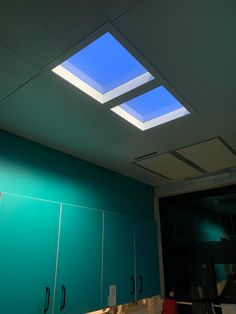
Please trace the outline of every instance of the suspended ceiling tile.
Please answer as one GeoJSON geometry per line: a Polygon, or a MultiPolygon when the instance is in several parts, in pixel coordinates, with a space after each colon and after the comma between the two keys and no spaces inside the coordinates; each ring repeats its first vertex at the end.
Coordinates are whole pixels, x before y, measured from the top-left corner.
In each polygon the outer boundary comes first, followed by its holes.
{"type": "Polygon", "coordinates": [[[236,88],[235,90],[236,72],[236,46],[235,49],[222,54],[197,67],[183,73],[173,78],[172,83],[179,94],[184,96],[194,109],[197,115],[202,115],[205,120],[214,122],[215,121],[219,129],[223,121],[225,127],[228,122],[227,118],[222,121],[222,117],[227,117],[234,121],[236,116],[231,114],[235,108],[236,88]]]}
{"type": "Polygon", "coordinates": [[[235,132],[232,128],[231,132],[226,133],[225,132],[222,136],[225,141],[230,145],[230,148],[231,146],[233,150],[236,151],[236,130],[235,132]]]}
{"type": "Polygon", "coordinates": [[[146,183],[150,185],[155,186],[163,184],[169,182],[169,179],[167,179],[163,177],[156,174],[149,173],[144,169],[136,167],[136,169],[137,169],[141,170],[139,171],[141,172],[137,172],[137,170],[133,173],[132,172],[130,176],[131,176],[142,182],[146,183]]]}
{"type": "Polygon", "coordinates": [[[163,148],[142,136],[143,135],[139,135],[134,138],[127,140],[114,144],[110,147],[109,147],[107,151],[115,156],[119,157],[120,159],[125,160],[129,162],[132,162],[137,158],[147,155],[155,153],[160,153],[164,152],[163,148]]]}
{"type": "Polygon", "coordinates": [[[130,10],[130,9],[141,1],[143,0],[118,0],[120,1],[114,0],[92,0],[92,1],[105,15],[105,16],[111,20],[113,20],[115,19],[119,16],[123,14],[128,10],[130,10]]]}
{"type": "Polygon", "coordinates": [[[206,0],[190,1],[186,0],[180,1],[144,0],[120,17],[114,22],[116,26],[137,49],[139,49],[146,58],[163,76],[169,80],[175,75],[198,65],[225,50],[223,39],[226,31],[221,27],[219,19],[218,1],[204,1],[206,0]]]}
{"type": "Polygon", "coordinates": [[[53,73],[48,75],[42,73],[36,77],[23,87],[13,94],[0,104],[0,123],[7,126],[10,129],[22,131],[29,133],[36,130],[43,133],[48,132],[49,137],[51,133],[66,127],[71,124],[88,117],[101,109],[99,104],[86,95],[80,92],[76,89],[55,76],[53,73]]]}
{"type": "Polygon", "coordinates": [[[211,140],[200,143],[186,147],[177,151],[180,154],[203,169],[207,171],[216,171],[231,167],[236,166],[236,156],[220,139],[216,138],[211,140]]]}
{"type": "Polygon", "coordinates": [[[153,173],[151,173],[142,168],[136,166],[132,164],[128,164],[124,162],[120,161],[116,166],[116,171],[118,171],[124,174],[151,185],[155,186],[155,185],[164,183],[169,182],[169,180],[157,175],[153,173]]]}
{"type": "Polygon", "coordinates": [[[1,129],[5,131],[16,135],[29,140],[51,148],[54,148],[54,143],[51,139],[51,135],[54,133],[46,128],[45,129],[41,127],[37,126],[36,126],[29,131],[25,128],[16,126],[8,125],[8,123],[5,123],[0,121],[1,129]]]}
{"type": "MultiPolygon", "coordinates": [[[[101,166],[131,177],[151,185],[155,185],[170,181],[153,173],[148,172],[123,159],[112,151],[105,148],[107,142],[113,141],[113,143],[118,142],[118,138],[133,136],[133,134],[129,134],[128,130],[123,130],[122,135],[112,131],[111,137],[107,134],[102,137],[99,135],[105,130],[99,130],[100,121],[106,120],[107,116],[106,114],[98,114],[99,117],[96,116],[92,117],[85,121],[74,125],[54,135],[52,142],[54,148],[77,157],[83,159],[101,166]],[[95,135],[93,131],[89,136],[86,128],[91,129],[91,124],[97,130],[95,135]]],[[[106,127],[111,124],[105,122],[106,127]]],[[[115,125],[112,126],[116,129],[115,125]]],[[[130,140],[126,142],[132,142],[130,140]]]]}
{"type": "Polygon", "coordinates": [[[150,129],[145,135],[162,146],[166,148],[166,151],[174,150],[199,142],[203,141],[207,138],[213,138],[219,136],[223,136],[229,133],[232,145],[236,145],[235,138],[236,138],[235,123],[235,108],[236,90],[235,86],[236,76],[236,50],[234,50],[206,63],[203,64],[197,68],[193,69],[174,78],[173,82],[180,95],[184,95],[185,98],[194,110],[195,114],[180,120],[174,121],[168,125],[167,124],[157,128],[150,129]],[[223,76],[218,74],[223,72],[223,76]]]}
{"type": "Polygon", "coordinates": [[[201,175],[201,172],[190,166],[181,160],[168,153],[164,154],[152,157],[136,162],[137,165],[146,168],[146,169],[161,175],[167,178],[174,179],[179,179],[201,175]]]}
{"type": "Polygon", "coordinates": [[[54,137],[55,143],[65,147],[67,149],[72,150],[76,153],[80,153],[88,151],[92,151],[95,157],[98,152],[102,152],[112,145],[114,144],[133,137],[137,134],[135,129],[127,125],[124,126],[122,122],[118,119],[114,119],[111,111],[102,110],[101,111],[66,128],[62,130],[57,132],[54,137]]]}
{"type": "Polygon", "coordinates": [[[29,63],[24,59],[8,49],[1,45],[0,46],[0,100],[2,99],[12,92],[20,86],[30,79],[40,71],[39,69],[29,63]]]}
{"type": "Polygon", "coordinates": [[[205,117],[198,114],[194,114],[191,116],[185,118],[187,119],[181,119],[173,121],[167,124],[164,124],[159,127],[153,128],[145,132],[145,136],[152,141],[165,149],[164,152],[172,151],[177,149],[191,144],[195,142],[203,141],[207,137],[213,137],[217,136],[217,131],[209,127],[209,126],[205,121],[205,117]]]}
{"type": "Polygon", "coordinates": [[[236,46],[236,22],[235,24],[236,16],[236,1],[234,0],[221,1],[219,0],[218,3],[219,21],[224,34],[223,40],[225,49],[231,49],[236,46]]]}
{"type": "Polygon", "coordinates": [[[58,144],[53,146],[54,148],[77,157],[96,164],[103,167],[133,178],[147,184],[155,185],[170,181],[155,174],[148,172],[142,168],[136,167],[132,164],[124,161],[120,159],[113,155],[109,154],[106,150],[102,150],[96,151],[96,155],[91,147],[85,151],[84,151],[82,147],[78,150],[78,142],[76,147],[71,147],[71,149],[67,148],[63,145],[58,144]]]}
{"type": "Polygon", "coordinates": [[[2,1],[0,5],[0,41],[23,56],[39,66],[44,66],[73,45],[79,41],[106,21],[105,17],[98,11],[90,1],[79,0],[65,1],[67,0],[58,1],[54,0],[50,1],[29,1],[25,0],[21,1],[10,0],[8,1],[2,1]]]}

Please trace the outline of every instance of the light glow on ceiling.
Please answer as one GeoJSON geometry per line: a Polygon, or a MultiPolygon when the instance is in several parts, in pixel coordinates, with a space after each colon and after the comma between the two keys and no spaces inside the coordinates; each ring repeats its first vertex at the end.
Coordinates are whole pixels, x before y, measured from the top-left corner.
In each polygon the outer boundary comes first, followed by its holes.
{"type": "Polygon", "coordinates": [[[114,112],[143,131],[170,121],[184,116],[190,114],[190,112],[169,92],[163,85],[153,89],[120,105],[110,109],[114,112]]]}
{"type": "Polygon", "coordinates": [[[101,103],[104,103],[121,95],[154,79],[154,78],[140,62],[114,37],[111,33],[107,32],[60,64],[51,70],[60,76],[101,103]]]}

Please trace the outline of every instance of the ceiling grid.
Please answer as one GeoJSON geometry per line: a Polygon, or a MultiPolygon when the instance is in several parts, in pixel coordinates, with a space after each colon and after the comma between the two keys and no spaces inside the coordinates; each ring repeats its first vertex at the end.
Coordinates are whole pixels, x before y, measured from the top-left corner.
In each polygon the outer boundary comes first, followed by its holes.
{"type": "MultiPolygon", "coordinates": [[[[232,0],[225,1],[217,0],[213,1],[129,0],[116,1],[112,0],[71,1],[69,6],[66,0],[60,1],[40,2],[35,6],[32,1],[10,1],[0,3],[0,128],[48,146],[79,157],[153,185],[164,184],[169,179],[178,180],[182,175],[195,176],[235,166],[234,153],[236,146],[236,112],[235,108],[236,90],[236,2],[232,0]],[[103,106],[52,73],[49,65],[91,34],[108,22],[111,23],[124,37],[166,80],[190,105],[194,113],[185,118],[178,119],[143,132],[137,129],[110,111],[111,104],[103,106]],[[161,158],[159,166],[149,165],[146,158],[135,161],[135,158],[154,152],[153,158],[166,155],[167,159],[161,158]],[[167,175],[163,169],[168,165],[174,170],[167,175]],[[204,157],[204,145],[208,145],[209,155],[204,157]],[[217,161],[213,149],[219,152],[217,161]],[[182,174],[177,173],[181,164],[182,174]],[[143,169],[151,167],[151,171],[143,169]]],[[[121,105],[115,100],[111,105],[121,105]]],[[[130,92],[129,97],[135,95],[130,92]]]]}

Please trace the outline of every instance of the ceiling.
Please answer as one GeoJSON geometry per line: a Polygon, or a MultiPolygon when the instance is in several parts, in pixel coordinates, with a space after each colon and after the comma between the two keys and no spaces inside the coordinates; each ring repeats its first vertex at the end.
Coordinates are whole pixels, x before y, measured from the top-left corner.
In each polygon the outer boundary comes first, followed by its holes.
{"type": "MultiPolygon", "coordinates": [[[[86,0],[19,1],[9,0],[0,2],[0,128],[45,145],[73,155],[153,185],[159,185],[170,181],[167,177],[160,174],[157,168],[159,164],[155,164],[155,171],[150,171],[144,167],[137,166],[136,158],[153,153],[157,156],[166,154],[170,169],[162,159],[160,167],[168,168],[169,178],[175,180],[178,166],[191,154],[190,162],[195,158],[185,147],[217,138],[221,139],[234,154],[236,149],[236,0],[181,0],[177,1],[171,0],[86,0]],[[51,72],[51,65],[68,51],[102,27],[108,22],[142,55],[153,68],[157,70],[168,83],[193,109],[194,114],[185,117],[143,132],[110,111],[109,106],[103,105],[72,86],[51,72]]],[[[199,175],[199,169],[191,170],[184,165],[187,175],[199,175]]],[[[222,152],[222,163],[217,161],[218,168],[224,168],[227,163],[222,152]]],[[[196,156],[201,156],[201,164],[205,149],[203,144],[202,151],[196,156]]],[[[208,164],[212,164],[207,151],[208,164]]]]}

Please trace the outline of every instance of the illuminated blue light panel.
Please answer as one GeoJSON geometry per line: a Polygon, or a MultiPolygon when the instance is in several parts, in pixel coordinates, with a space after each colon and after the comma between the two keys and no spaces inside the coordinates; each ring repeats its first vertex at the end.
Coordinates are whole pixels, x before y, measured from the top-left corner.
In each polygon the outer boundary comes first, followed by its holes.
{"type": "Polygon", "coordinates": [[[168,90],[164,86],[160,86],[156,88],[111,109],[113,111],[143,131],[178,118],[189,114],[190,113],[168,90]]]}
{"type": "Polygon", "coordinates": [[[107,32],[90,44],[53,69],[52,71],[100,102],[104,103],[129,91],[148,82],[154,78],[119,42],[108,32],[107,32]]]}

